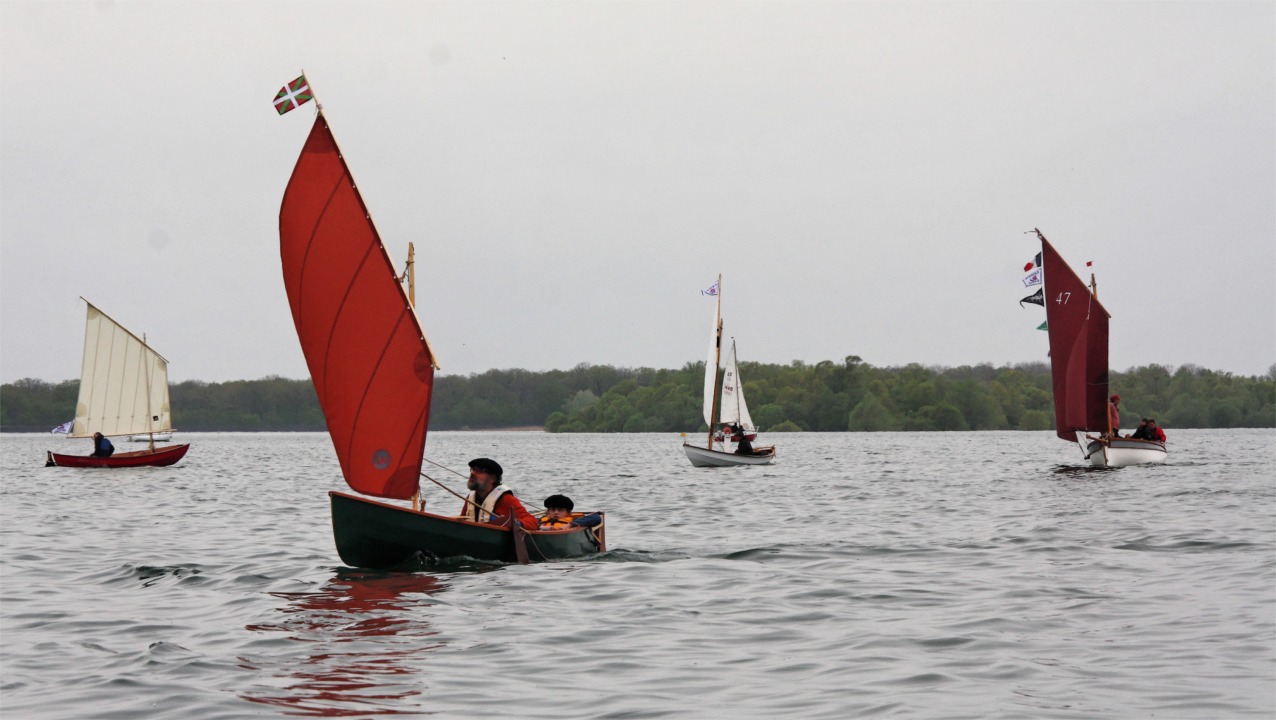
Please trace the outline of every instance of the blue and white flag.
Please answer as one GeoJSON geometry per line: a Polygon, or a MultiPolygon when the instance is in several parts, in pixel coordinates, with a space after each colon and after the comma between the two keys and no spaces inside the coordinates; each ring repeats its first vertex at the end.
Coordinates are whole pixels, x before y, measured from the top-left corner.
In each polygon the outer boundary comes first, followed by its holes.
{"type": "Polygon", "coordinates": [[[716,280],[707,290],[702,290],[702,295],[709,296],[717,296],[719,293],[719,284],[716,280]]]}
{"type": "Polygon", "coordinates": [[[68,434],[72,431],[73,421],[68,421],[54,428],[49,432],[52,434],[68,434]]]}
{"type": "Polygon", "coordinates": [[[1043,268],[1036,268],[1024,277],[1023,282],[1025,287],[1029,287],[1041,284],[1043,279],[1043,268]]]}

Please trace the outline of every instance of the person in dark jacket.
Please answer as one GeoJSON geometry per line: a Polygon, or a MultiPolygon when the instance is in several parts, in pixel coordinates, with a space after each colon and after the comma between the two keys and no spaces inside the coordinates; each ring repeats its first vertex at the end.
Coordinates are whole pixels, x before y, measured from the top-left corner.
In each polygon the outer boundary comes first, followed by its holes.
{"type": "Polygon", "coordinates": [[[95,432],[93,436],[94,444],[94,450],[92,454],[93,457],[99,457],[108,458],[114,453],[114,445],[100,432],[95,432]]]}
{"type": "Polygon", "coordinates": [[[1149,434],[1149,429],[1148,425],[1149,419],[1143,416],[1138,427],[1128,438],[1145,440],[1152,439],[1149,434]]]}

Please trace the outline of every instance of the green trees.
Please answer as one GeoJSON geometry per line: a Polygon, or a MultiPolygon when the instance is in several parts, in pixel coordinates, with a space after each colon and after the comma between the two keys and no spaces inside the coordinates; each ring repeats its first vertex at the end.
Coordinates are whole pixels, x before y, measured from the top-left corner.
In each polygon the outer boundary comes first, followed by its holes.
{"type": "MultiPolygon", "coordinates": [[[[1049,367],[1041,363],[997,367],[987,364],[946,368],[912,366],[875,368],[854,355],[837,362],[772,364],[742,363],[741,372],[755,423],[765,431],[862,431],[1049,430],[1054,421],[1049,367]]],[[[469,376],[440,375],[436,379],[431,414],[432,430],[541,426],[552,432],[697,432],[705,430],[701,406],[704,363],[689,363],[678,369],[620,368],[582,364],[565,371],[492,370],[469,376]]],[[[1245,377],[1186,365],[1178,368],[1150,365],[1112,374],[1111,389],[1122,396],[1122,414],[1127,420],[1152,415],[1167,429],[1190,427],[1276,427],[1276,365],[1262,376],[1245,377]]],[[[325,423],[310,381],[270,377],[258,380],[215,383],[188,381],[171,385],[174,426],[181,430],[323,430],[325,423]]],[[[74,417],[79,381],[55,383],[25,379],[0,387],[0,429],[43,432],[74,417]]]]}

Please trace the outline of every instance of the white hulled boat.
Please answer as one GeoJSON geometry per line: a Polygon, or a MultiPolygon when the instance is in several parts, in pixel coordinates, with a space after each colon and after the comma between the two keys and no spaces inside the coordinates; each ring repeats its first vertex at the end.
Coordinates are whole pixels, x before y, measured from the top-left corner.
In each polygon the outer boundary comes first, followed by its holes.
{"type": "Polygon", "coordinates": [[[722,331],[721,308],[721,274],[713,287],[717,290],[712,338],[706,365],[703,412],[708,429],[707,446],[694,446],[684,439],[683,449],[694,467],[721,467],[745,465],[767,465],[775,461],[775,448],[771,446],[753,448],[752,454],[727,451],[727,437],[714,429],[721,425],[734,425],[740,428],[743,437],[752,440],[757,433],[748,411],[738,367],[736,348],[734,338],[726,366],[722,370],[721,392],[718,385],[722,331]]]}

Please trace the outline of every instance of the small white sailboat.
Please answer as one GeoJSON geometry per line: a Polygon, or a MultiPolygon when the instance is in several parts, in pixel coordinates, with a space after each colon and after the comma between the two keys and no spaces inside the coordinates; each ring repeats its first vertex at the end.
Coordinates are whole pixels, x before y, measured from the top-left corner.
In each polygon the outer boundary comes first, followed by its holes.
{"type": "Polygon", "coordinates": [[[715,429],[720,425],[733,425],[741,430],[735,438],[751,441],[757,434],[748,410],[739,373],[735,340],[722,373],[721,393],[718,386],[722,330],[721,309],[721,274],[715,287],[717,296],[712,337],[706,368],[703,411],[708,430],[707,446],[694,446],[684,439],[683,450],[694,467],[723,467],[745,465],[765,465],[775,462],[775,447],[769,446],[752,448],[752,452],[727,451],[726,444],[729,438],[715,429]]]}

